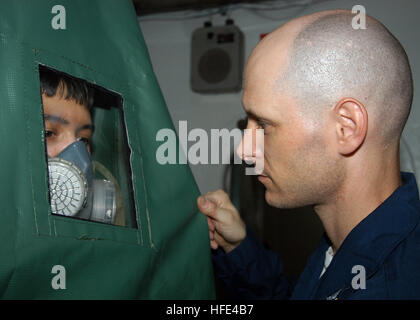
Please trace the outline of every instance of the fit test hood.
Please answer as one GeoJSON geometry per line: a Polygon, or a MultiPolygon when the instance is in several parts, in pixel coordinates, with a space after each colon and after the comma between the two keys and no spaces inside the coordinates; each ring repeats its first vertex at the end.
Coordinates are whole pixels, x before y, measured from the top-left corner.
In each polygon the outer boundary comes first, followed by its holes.
{"type": "MultiPolygon", "coordinates": [[[[199,213],[195,203],[199,192],[188,165],[160,165],[156,160],[156,133],[163,128],[174,128],[152,69],[147,50],[130,0],[64,0],[59,3],[65,10],[65,29],[55,29],[53,20],[60,11],[51,12],[57,1],[7,0],[0,2],[0,77],[3,84],[0,88],[0,146],[2,153],[0,163],[0,297],[9,299],[214,299],[214,287],[207,226],[204,215],[199,213]],[[134,227],[116,226],[52,215],[49,205],[47,163],[45,153],[43,116],[40,92],[39,64],[55,69],[104,88],[121,96],[124,131],[130,152],[129,161],[133,200],[134,227]],[[65,269],[65,289],[54,289],[53,280],[61,267],[65,269]]],[[[109,121],[101,121],[95,132],[104,132],[105,136],[115,128],[111,117],[109,121]]],[[[110,154],[98,152],[99,161],[107,162],[110,154]]],[[[117,161],[109,165],[115,173],[119,170],[117,161]]],[[[105,138],[98,135],[98,150],[105,138]]],[[[116,151],[120,142],[113,139],[116,151]]]]}

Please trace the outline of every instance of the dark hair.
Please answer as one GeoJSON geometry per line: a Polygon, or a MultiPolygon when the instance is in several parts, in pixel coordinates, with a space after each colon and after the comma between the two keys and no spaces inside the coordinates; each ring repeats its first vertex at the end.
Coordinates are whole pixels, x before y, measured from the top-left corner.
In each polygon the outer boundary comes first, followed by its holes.
{"type": "Polygon", "coordinates": [[[73,77],[61,72],[53,70],[44,66],[40,65],[39,69],[41,88],[41,93],[49,97],[59,94],[63,98],[67,100],[72,100],[81,105],[85,105],[90,111],[93,105],[93,91],[87,83],[86,81],[73,77]]]}

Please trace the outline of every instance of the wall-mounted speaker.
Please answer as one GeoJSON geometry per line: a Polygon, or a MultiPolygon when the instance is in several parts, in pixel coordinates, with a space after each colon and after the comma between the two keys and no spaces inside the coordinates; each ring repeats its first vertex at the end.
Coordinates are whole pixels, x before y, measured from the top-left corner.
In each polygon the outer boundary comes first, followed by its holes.
{"type": "Polygon", "coordinates": [[[237,92],[241,90],[242,86],[242,76],[244,60],[244,38],[243,34],[238,27],[233,24],[233,20],[228,19],[225,26],[213,26],[207,22],[204,27],[195,30],[192,35],[191,48],[191,87],[193,91],[200,93],[214,93],[237,92]]]}

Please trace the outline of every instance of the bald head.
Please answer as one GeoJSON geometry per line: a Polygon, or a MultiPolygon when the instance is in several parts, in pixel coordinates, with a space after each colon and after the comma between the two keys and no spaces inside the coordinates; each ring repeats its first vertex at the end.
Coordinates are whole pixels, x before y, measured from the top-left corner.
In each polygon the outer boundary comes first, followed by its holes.
{"type": "Polygon", "coordinates": [[[410,111],[413,93],[412,77],[407,55],[399,42],[381,23],[367,16],[366,29],[352,29],[352,20],[354,16],[350,11],[340,10],[338,11],[325,11],[293,20],[272,33],[251,56],[252,64],[267,57],[274,66],[276,54],[282,62],[277,66],[273,89],[278,90],[295,99],[304,117],[321,120],[324,111],[329,110],[343,98],[354,98],[364,105],[369,115],[369,127],[380,135],[386,143],[398,141],[410,111]],[[263,49],[271,52],[266,54],[262,53],[263,49]],[[282,42],[284,47],[278,44],[282,42]]]}

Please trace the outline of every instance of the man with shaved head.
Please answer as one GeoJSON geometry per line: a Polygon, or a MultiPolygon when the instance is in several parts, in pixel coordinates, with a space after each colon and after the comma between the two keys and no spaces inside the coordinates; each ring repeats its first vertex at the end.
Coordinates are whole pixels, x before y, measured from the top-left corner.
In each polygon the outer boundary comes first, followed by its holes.
{"type": "Polygon", "coordinates": [[[291,208],[311,205],[322,221],[325,233],[296,284],[291,284],[282,273],[282,261],[277,255],[264,249],[245,225],[226,193],[220,190],[198,197],[198,206],[207,217],[215,267],[226,288],[234,297],[257,299],[285,298],[306,299],[420,299],[420,203],[414,174],[400,172],[399,157],[399,141],[411,107],[413,88],[411,72],[407,55],[398,40],[377,20],[367,16],[366,29],[352,29],[353,14],[345,10],[319,12],[290,21],[266,36],[254,49],[247,62],[244,80],[243,105],[248,117],[247,129],[264,129],[264,150],[257,144],[247,148],[241,143],[237,150],[243,159],[256,161],[264,159],[264,170],[258,178],[266,188],[265,198],[268,204],[280,208],[291,208]],[[251,150],[248,154],[242,150],[251,150]]]}

